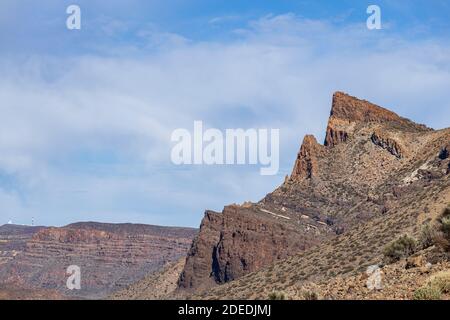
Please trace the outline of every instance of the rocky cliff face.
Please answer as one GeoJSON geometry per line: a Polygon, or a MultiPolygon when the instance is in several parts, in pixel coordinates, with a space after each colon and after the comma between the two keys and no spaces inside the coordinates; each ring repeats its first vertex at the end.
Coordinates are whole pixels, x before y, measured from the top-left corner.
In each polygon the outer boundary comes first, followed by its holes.
{"type": "Polygon", "coordinates": [[[0,282],[4,287],[30,288],[32,292],[39,291],[57,292],[62,296],[74,296],[86,298],[101,298],[118,289],[135,282],[149,273],[157,270],[167,263],[176,260],[186,254],[196,230],[187,228],[174,228],[142,225],[124,224],[120,225],[93,223],[79,223],[60,228],[39,228],[19,230],[12,235],[5,230],[7,226],[0,228],[0,256],[4,257],[1,261],[0,282]],[[81,290],[69,291],[66,287],[66,268],[71,265],[78,265],[81,269],[81,290]]]}
{"type": "Polygon", "coordinates": [[[235,205],[225,207],[222,213],[207,211],[201,225],[199,236],[195,238],[188,255],[187,261],[180,279],[180,286],[184,288],[206,288],[217,283],[224,283],[256,270],[278,259],[286,258],[293,252],[303,250],[317,243],[317,236],[323,234],[324,238],[331,232],[329,227],[313,221],[291,221],[291,217],[287,215],[277,214],[270,211],[268,207],[261,204],[246,207],[235,205]],[[302,234],[297,231],[303,227],[306,232],[302,234]],[[302,222],[297,228],[292,225],[302,222]]]}
{"type": "MultiPolygon", "coordinates": [[[[244,286],[243,282],[232,281],[279,261],[287,261],[302,254],[309,255],[314,258],[305,259],[309,264],[298,263],[298,270],[292,273],[310,275],[325,275],[329,272],[340,272],[347,263],[342,257],[347,256],[352,262],[347,268],[359,267],[350,254],[358,248],[365,258],[360,264],[372,262],[387,239],[380,234],[387,228],[384,224],[389,222],[397,231],[410,229],[419,218],[417,213],[409,212],[408,218],[399,218],[398,213],[405,208],[412,210],[415,197],[425,197],[420,193],[425,192],[446,198],[448,183],[448,144],[450,133],[449,129],[436,131],[415,123],[379,106],[337,91],[333,96],[324,145],[320,145],[313,136],[306,136],[300,148],[292,173],[281,186],[257,203],[226,207],[222,213],[207,212],[187,257],[185,266],[179,281],[180,288],[198,292],[202,289],[229,282],[244,286]],[[359,248],[363,243],[349,241],[349,246],[335,249],[341,256],[334,262],[328,259],[335,255],[333,244],[337,239],[372,241],[377,247],[371,251],[359,248]],[[336,261],[342,261],[337,271],[332,271],[336,261]],[[378,222],[383,224],[378,231],[375,226],[378,222]],[[323,268],[313,272],[311,268],[323,268]],[[365,234],[366,228],[370,234],[365,234]]],[[[225,296],[226,285],[222,290],[216,290],[225,296]]]]}
{"type": "Polygon", "coordinates": [[[317,141],[314,136],[310,135],[306,135],[304,139],[297,157],[291,176],[291,180],[296,180],[309,179],[317,175],[319,170],[318,165],[318,157],[322,157],[324,153],[323,146],[317,143],[317,141]]]}

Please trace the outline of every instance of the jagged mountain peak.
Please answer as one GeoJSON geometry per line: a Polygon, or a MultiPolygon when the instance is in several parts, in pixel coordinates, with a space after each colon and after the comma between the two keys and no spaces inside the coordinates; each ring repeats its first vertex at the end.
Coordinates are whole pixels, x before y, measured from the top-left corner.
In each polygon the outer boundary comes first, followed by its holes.
{"type": "Polygon", "coordinates": [[[310,178],[314,177],[317,173],[318,167],[317,162],[317,158],[322,152],[323,146],[318,143],[316,139],[313,135],[305,135],[299,152],[297,156],[291,176],[291,180],[296,181],[301,180],[306,178],[310,178]]]}
{"type": "Polygon", "coordinates": [[[409,120],[402,118],[395,113],[389,110],[367,101],[359,99],[343,92],[338,91],[333,94],[332,105],[330,115],[330,119],[337,119],[346,120],[352,122],[370,122],[397,121],[401,122],[409,120]]]}
{"type": "Polygon", "coordinates": [[[389,123],[393,125],[398,129],[418,131],[426,131],[431,130],[424,125],[415,123],[408,119],[404,118],[389,110],[368,101],[359,99],[343,92],[338,91],[333,94],[332,105],[328,122],[324,144],[326,146],[333,146],[346,141],[351,136],[358,125],[367,125],[373,123],[385,124],[389,123]]]}
{"type": "MultiPolygon", "coordinates": [[[[394,124],[396,129],[400,129],[405,128],[409,130],[412,128],[421,130],[425,127],[402,117],[391,111],[365,100],[359,99],[343,92],[338,91],[333,94],[331,109],[327,127],[324,145],[319,144],[313,135],[306,135],[303,140],[290,177],[289,181],[300,181],[304,179],[310,179],[318,175],[318,161],[320,157],[324,155],[325,147],[332,147],[342,142],[346,141],[355,134],[357,127],[366,127],[376,124],[381,125],[389,123],[394,124]]],[[[373,130],[372,139],[373,143],[384,146],[389,149],[392,154],[399,158],[403,156],[404,150],[396,140],[392,138],[386,133],[378,128],[373,130]]]]}

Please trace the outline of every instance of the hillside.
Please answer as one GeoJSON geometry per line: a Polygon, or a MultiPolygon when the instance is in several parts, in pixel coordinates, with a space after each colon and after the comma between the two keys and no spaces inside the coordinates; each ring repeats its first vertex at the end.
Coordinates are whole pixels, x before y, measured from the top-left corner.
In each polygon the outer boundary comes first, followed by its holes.
{"type": "Polygon", "coordinates": [[[108,224],[89,222],[82,222],[59,228],[51,227],[24,227],[7,225],[0,227],[0,296],[11,297],[19,297],[27,299],[38,298],[102,298],[139,280],[149,273],[157,271],[169,262],[175,261],[185,255],[197,230],[188,228],[165,227],[146,225],[122,224],[108,224]],[[70,291],[66,287],[66,270],[71,264],[81,267],[81,290],[70,291]]]}
{"type": "Polygon", "coordinates": [[[368,266],[382,264],[384,247],[404,233],[418,237],[423,224],[435,220],[450,201],[449,173],[450,129],[436,130],[417,124],[375,104],[353,97],[341,92],[334,93],[324,144],[319,144],[314,137],[309,135],[304,138],[291,174],[282,185],[257,203],[226,206],[222,213],[206,211],[200,230],[190,249],[179,282],[179,294],[204,298],[265,298],[274,290],[284,290],[309,282],[321,282],[341,276],[355,275],[365,271],[368,266]]]}
{"type": "Polygon", "coordinates": [[[169,299],[173,299],[177,287],[177,283],[180,273],[184,267],[185,257],[182,257],[177,261],[166,264],[163,268],[156,272],[151,273],[141,280],[133,284],[128,287],[113,293],[108,299],[115,300],[150,300],[169,299]]]}

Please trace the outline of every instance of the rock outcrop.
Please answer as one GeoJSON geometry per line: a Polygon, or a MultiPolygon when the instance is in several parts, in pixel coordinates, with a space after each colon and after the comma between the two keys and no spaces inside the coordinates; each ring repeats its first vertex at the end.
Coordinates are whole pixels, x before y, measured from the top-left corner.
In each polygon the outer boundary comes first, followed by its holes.
{"type": "Polygon", "coordinates": [[[357,128],[358,124],[377,123],[395,123],[400,126],[413,129],[420,130],[426,129],[425,126],[416,124],[407,119],[400,117],[395,113],[365,100],[361,100],[341,92],[336,92],[333,96],[331,111],[326,131],[326,135],[324,143],[325,146],[334,146],[349,139],[357,128]]]}
{"type": "Polygon", "coordinates": [[[310,135],[305,135],[304,139],[299,152],[290,178],[295,181],[295,180],[308,179],[312,178],[317,175],[319,170],[318,165],[318,157],[320,157],[323,152],[323,146],[317,143],[317,141],[314,136],[310,135]]]}
{"type": "Polygon", "coordinates": [[[382,135],[384,134],[378,131],[376,131],[372,134],[371,138],[372,142],[377,145],[386,150],[399,159],[404,157],[404,148],[400,146],[400,144],[394,139],[388,136],[382,135]]]}
{"type": "Polygon", "coordinates": [[[439,153],[439,158],[442,160],[448,159],[450,155],[450,143],[449,143],[441,149],[439,153]]]}
{"type": "Polygon", "coordinates": [[[297,232],[297,228],[293,226],[290,217],[273,213],[262,206],[245,207],[236,205],[224,207],[222,213],[207,211],[201,225],[199,234],[194,240],[186,260],[186,264],[180,278],[179,285],[183,288],[207,288],[217,283],[224,283],[243,276],[275,261],[288,257],[291,253],[303,250],[317,243],[315,235],[321,232],[321,228],[311,223],[311,229],[315,228],[313,232],[302,234],[297,232]]]}

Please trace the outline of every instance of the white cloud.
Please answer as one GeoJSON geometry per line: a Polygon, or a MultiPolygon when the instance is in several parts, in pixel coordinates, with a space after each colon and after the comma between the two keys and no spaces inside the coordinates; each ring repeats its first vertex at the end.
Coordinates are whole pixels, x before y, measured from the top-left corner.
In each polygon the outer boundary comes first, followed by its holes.
{"type": "MultiPolygon", "coordinates": [[[[233,40],[195,42],[170,33],[142,33],[141,38],[149,43],[142,47],[113,48],[115,53],[107,57],[86,55],[68,59],[54,56],[33,56],[24,62],[6,56],[1,65],[0,94],[0,171],[17,179],[19,198],[8,193],[0,194],[0,212],[8,212],[6,220],[28,219],[37,213],[45,223],[66,223],[76,220],[132,220],[140,222],[197,225],[204,208],[218,209],[230,202],[241,202],[247,199],[257,200],[283,180],[282,175],[289,172],[303,135],[308,132],[323,137],[333,91],[342,90],[386,106],[401,114],[436,127],[445,127],[449,118],[450,50],[447,44],[436,41],[410,43],[386,33],[377,34],[367,30],[363,24],[344,27],[337,27],[325,21],[305,20],[289,14],[279,16],[267,16],[252,22],[233,40]],[[179,127],[191,128],[194,120],[203,120],[206,125],[219,128],[252,127],[281,128],[281,157],[282,173],[277,177],[259,177],[257,167],[242,168],[224,167],[182,169],[170,164],[170,132],[179,127]],[[144,50],[156,42],[158,50],[144,50]]],[[[114,21],[111,32],[123,26],[114,21]]]]}

